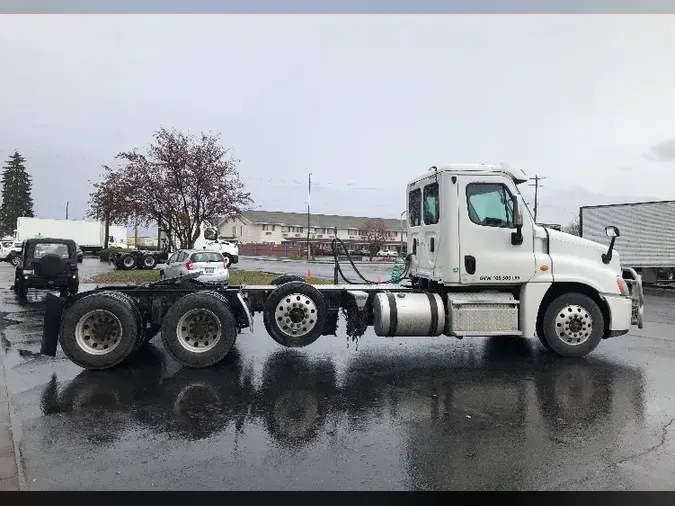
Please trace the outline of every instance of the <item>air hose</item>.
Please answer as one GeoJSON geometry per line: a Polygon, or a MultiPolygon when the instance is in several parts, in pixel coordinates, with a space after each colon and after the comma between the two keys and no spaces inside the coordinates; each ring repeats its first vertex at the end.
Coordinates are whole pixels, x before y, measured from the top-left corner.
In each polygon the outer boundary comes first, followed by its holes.
{"type": "MultiPolygon", "coordinates": [[[[334,257],[335,267],[342,278],[347,284],[377,284],[379,283],[367,279],[362,275],[354,263],[344,242],[336,236],[331,243],[332,252],[334,257]],[[359,278],[363,279],[363,283],[355,282],[348,280],[344,274],[340,265],[338,257],[338,252],[336,246],[338,242],[342,248],[349,262],[359,278]]],[[[409,257],[404,258],[398,257],[395,260],[390,279],[384,282],[390,284],[397,284],[405,278],[408,272],[410,266],[409,257]]]]}

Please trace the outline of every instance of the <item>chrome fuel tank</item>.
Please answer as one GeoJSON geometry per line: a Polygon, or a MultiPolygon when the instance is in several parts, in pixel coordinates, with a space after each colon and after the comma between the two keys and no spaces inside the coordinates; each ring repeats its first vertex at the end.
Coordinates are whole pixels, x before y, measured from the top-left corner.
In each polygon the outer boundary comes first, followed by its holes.
{"type": "Polygon", "coordinates": [[[373,309],[375,335],[382,337],[407,336],[440,336],[444,330],[446,319],[446,313],[442,298],[438,294],[426,293],[394,293],[385,291],[375,295],[373,309]]]}

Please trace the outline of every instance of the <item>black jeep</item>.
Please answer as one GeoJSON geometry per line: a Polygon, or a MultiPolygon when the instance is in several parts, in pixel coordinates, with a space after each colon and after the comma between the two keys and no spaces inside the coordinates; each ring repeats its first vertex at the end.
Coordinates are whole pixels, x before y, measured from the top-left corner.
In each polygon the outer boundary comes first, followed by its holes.
{"type": "Polygon", "coordinates": [[[16,268],[14,288],[20,300],[26,299],[28,288],[52,290],[59,290],[61,296],[76,294],[79,288],[78,257],[77,252],[78,248],[75,242],[71,240],[54,238],[37,238],[24,241],[21,252],[20,261],[16,268]]]}

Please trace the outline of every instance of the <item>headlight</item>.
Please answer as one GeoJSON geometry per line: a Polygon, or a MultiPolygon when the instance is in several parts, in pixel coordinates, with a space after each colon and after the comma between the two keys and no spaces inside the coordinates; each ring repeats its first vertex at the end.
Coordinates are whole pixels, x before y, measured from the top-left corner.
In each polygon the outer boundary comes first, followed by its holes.
{"type": "Polygon", "coordinates": [[[630,294],[628,286],[626,282],[623,278],[622,276],[617,276],[617,285],[620,293],[625,296],[629,296],[630,294]]]}

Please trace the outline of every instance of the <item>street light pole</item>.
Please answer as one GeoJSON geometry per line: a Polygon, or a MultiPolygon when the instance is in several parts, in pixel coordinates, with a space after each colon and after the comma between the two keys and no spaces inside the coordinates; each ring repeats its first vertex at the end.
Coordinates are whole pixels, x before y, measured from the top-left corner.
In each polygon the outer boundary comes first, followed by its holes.
{"type": "Polygon", "coordinates": [[[69,201],[66,202],[65,213],[65,219],[68,220],[69,218],[69,201]]]}
{"type": "Polygon", "coordinates": [[[311,200],[311,177],[312,173],[309,173],[308,182],[308,196],[307,219],[307,259],[310,260],[310,222],[311,200]]]}

